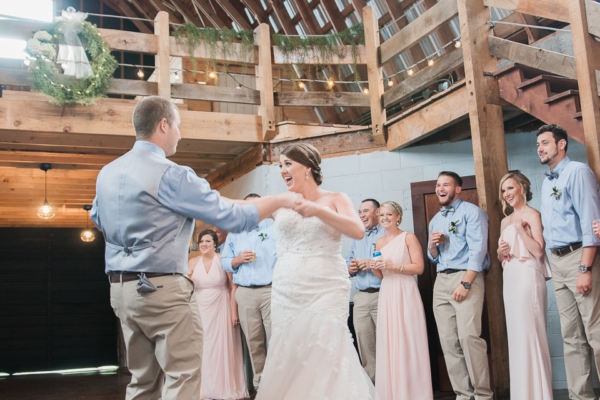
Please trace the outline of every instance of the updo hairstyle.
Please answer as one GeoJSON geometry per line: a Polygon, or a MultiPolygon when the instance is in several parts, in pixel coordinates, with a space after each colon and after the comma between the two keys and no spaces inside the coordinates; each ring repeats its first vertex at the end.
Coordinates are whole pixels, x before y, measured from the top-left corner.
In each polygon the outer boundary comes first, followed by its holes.
{"type": "Polygon", "coordinates": [[[398,221],[397,226],[401,225],[403,214],[403,210],[401,206],[396,202],[392,201],[387,201],[382,203],[380,207],[385,207],[391,210],[394,215],[400,216],[400,221],[398,221]]]}
{"type": "Polygon", "coordinates": [[[200,242],[204,236],[208,235],[212,237],[213,240],[215,245],[215,249],[217,248],[218,242],[218,237],[215,231],[211,230],[212,229],[208,229],[201,232],[198,237],[198,243],[200,243],[200,242]]]}
{"type": "Polygon", "coordinates": [[[322,184],[323,177],[320,166],[321,158],[319,151],[313,146],[309,144],[297,143],[298,144],[293,144],[286,147],[282,150],[281,154],[298,163],[306,167],[311,169],[312,176],[317,185],[322,184]]]}
{"type": "Polygon", "coordinates": [[[503,210],[505,216],[513,212],[512,208],[505,200],[502,194],[502,187],[505,181],[512,178],[519,184],[525,203],[526,203],[532,199],[531,184],[529,179],[519,171],[514,172],[510,172],[502,177],[499,187],[499,198],[502,204],[503,210]]]}

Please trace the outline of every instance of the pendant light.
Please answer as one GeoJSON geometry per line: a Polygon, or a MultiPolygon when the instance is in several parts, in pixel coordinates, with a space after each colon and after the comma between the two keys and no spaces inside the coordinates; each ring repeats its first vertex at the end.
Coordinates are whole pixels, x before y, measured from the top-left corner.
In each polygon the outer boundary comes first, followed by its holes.
{"type": "Polygon", "coordinates": [[[47,171],[51,169],[51,165],[47,163],[42,163],[40,169],[45,172],[45,200],[42,206],[38,210],[38,216],[42,219],[50,219],[55,216],[55,212],[53,208],[49,204],[47,200],[47,171]]]}
{"type": "Polygon", "coordinates": [[[86,218],[86,228],[81,234],[81,240],[84,242],[91,242],[95,240],[95,236],[93,232],[89,227],[89,213],[93,206],[89,205],[84,205],[83,208],[88,214],[86,218]]]}

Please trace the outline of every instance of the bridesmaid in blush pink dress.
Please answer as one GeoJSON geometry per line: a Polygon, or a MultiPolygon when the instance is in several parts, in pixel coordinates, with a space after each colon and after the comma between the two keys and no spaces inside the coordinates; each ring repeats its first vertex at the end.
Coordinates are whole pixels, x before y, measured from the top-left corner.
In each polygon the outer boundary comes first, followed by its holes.
{"type": "Polygon", "coordinates": [[[413,276],[422,274],[424,267],[424,260],[420,244],[414,234],[401,231],[398,227],[402,219],[403,212],[401,206],[394,202],[388,201],[380,205],[380,224],[387,232],[385,236],[377,240],[376,247],[381,253],[381,259],[371,261],[371,269],[382,281],[379,295],[376,346],[376,390],[381,400],[433,400],[433,395],[424,308],[416,282],[413,276]]]}
{"type": "Polygon", "coordinates": [[[204,230],[199,237],[199,244],[201,255],[189,260],[188,265],[191,278],[195,284],[195,292],[204,331],[201,386],[201,392],[200,399],[216,399],[235,400],[249,397],[244,376],[242,353],[242,348],[237,311],[237,304],[235,304],[235,286],[230,275],[223,271],[220,264],[220,256],[215,251],[218,240],[215,232],[211,230],[204,230]]]}
{"type": "Polygon", "coordinates": [[[547,294],[546,281],[551,279],[551,269],[544,248],[543,230],[540,213],[526,204],[531,199],[530,182],[522,173],[515,172],[503,176],[500,185],[500,196],[505,214],[509,208],[512,212],[502,220],[498,252],[498,259],[503,262],[503,288],[509,351],[510,389],[511,399],[544,400],[552,400],[552,370],[546,329],[547,323],[547,294]]]}

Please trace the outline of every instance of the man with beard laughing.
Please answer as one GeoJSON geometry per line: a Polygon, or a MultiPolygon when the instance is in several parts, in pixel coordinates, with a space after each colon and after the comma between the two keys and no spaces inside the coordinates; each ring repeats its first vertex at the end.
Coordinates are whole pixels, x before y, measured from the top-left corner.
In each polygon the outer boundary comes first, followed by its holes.
{"type": "Polygon", "coordinates": [[[488,236],[488,215],[476,205],[460,200],[462,180],[455,172],[443,171],[439,174],[436,186],[436,194],[442,208],[433,218],[429,225],[430,238],[428,248],[428,257],[437,267],[437,275],[434,287],[433,308],[442,348],[450,380],[457,400],[492,400],[493,394],[490,388],[486,341],[481,338],[481,320],[484,298],[484,283],[483,270],[489,269],[490,261],[487,248],[488,236]]]}

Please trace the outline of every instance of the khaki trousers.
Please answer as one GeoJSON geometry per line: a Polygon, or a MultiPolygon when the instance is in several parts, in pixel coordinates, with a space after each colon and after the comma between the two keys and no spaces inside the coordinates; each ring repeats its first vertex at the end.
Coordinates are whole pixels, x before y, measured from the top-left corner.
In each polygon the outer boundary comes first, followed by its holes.
{"type": "Polygon", "coordinates": [[[379,292],[371,293],[357,291],[353,299],[353,323],[357,338],[357,342],[362,365],[365,371],[371,380],[375,383],[376,357],[376,330],[379,292]]]}
{"type": "Polygon", "coordinates": [[[259,387],[260,382],[267,354],[267,345],[271,332],[271,287],[254,288],[248,288],[240,286],[236,290],[235,297],[238,307],[238,311],[240,323],[243,332],[246,339],[250,355],[254,376],[253,383],[255,388],[259,387]]]}
{"type": "Polygon", "coordinates": [[[466,299],[460,302],[450,299],[464,276],[461,271],[450,275],[441,273],[437,275],[434,287],[433,309],[442,348],[450,380],[457,400],[470,400],[474,398],[478,400],[491,400],[493,396],[489,381],[489,367],[487,353],[487,344],[481,337],[481,319],[483,307],[485,287],[482,273],[477,273],[466,299]]]}
{"type": "Polygon", "coordinates": [[[203,339],[203,331],[199,311],[194,292],[194,286],[191,280],[181,275],[171,275],[149,279],[158,290],[148,294],[138,294],[136,288],[137,281],[111,284],[111,305],[121,322],[127,353],[128,368],[132,374],[132,379],[127,388],[126,400],[178,400],[199,399],[200,391],[203,339]]]}
{"type": "Polygon", "coordinates": [[[592,270],[592,288],[590,293],[583,295],[577,293],[576,286],[583,249],[579,249],[562,257],[551,255],[551,261],[554,289],[561,322],[561,331],[564,342],[564,359],[570,399],[585,400],[591,400],[596,399],[592,385],[592,362],[595,361],[597,367],[600,371],[600,254],[596,254],[592,270]]]}

